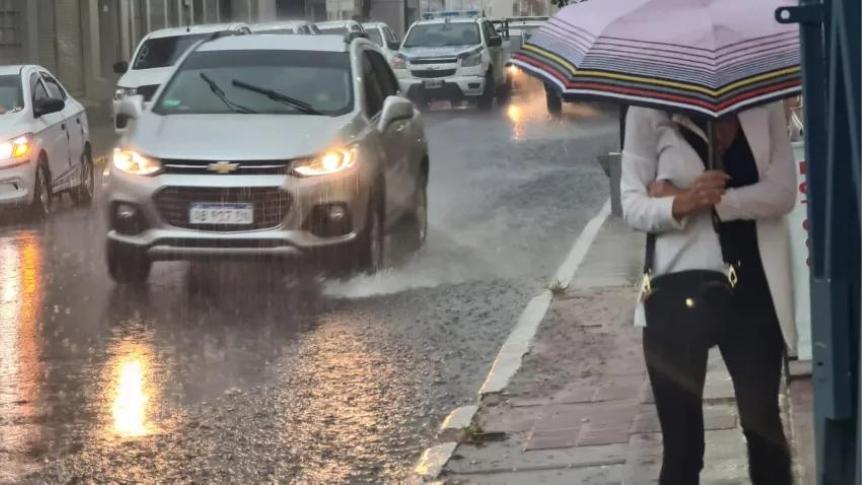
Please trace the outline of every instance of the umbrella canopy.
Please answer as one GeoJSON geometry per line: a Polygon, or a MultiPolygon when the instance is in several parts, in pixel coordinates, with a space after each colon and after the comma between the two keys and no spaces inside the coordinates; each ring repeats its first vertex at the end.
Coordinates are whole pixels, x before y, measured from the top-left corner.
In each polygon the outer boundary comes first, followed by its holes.
{"type": "Polygon", "coordinates": [[[797,0],[590,0],[566,7],[548,21],[512,59],[513,63],[557,86],[566,100],[594,98],[651,106],[669,110],[700,113],[714,118],[798,93],[801,89],[800,59],[798,25],[777,23],[774,12],[778,7],[795,5],[797,0]]]}

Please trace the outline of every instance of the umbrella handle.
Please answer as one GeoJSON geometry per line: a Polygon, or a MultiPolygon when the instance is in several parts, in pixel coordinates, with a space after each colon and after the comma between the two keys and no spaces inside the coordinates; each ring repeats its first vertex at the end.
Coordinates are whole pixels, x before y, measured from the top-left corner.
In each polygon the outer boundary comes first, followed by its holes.
{"type": "Polygon", "coordinates": [[[716,148],[715,123],[713,119],[709,119],[707,123],[707,131],[708,153],[707,168],[713,170],[720,170],[724,168],[721,165],[721,161],[716,153],[716,148]]]}

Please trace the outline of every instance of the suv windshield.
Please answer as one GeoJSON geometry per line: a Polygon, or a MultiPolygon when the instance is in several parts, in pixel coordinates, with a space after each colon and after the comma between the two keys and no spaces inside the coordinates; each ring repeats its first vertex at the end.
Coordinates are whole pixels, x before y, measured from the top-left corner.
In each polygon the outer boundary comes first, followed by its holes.
{"type": "Polygon", "coordinates": [[[21,88],[20,77],[17,75],[4,75],[0,77],[0,114],[17,111],[23,108],[23,98],[21,88]]]}
{"type": "Polygon", "coordinates": [[[309,114],[342,115],[352,110],[353,94],[348,53],[295,51],[220,51],[216,52],[194,52],[181,66],[156,104],[155,112],[162,114],[215,114],[234,113],[309,114]]]}
{"type": "Polygon", "coordinates": [[[182,54],[196,42],[212,35],[213,34],[200,34],[155,38],[145,41],[139,50],[133,64],[132,69],[145,69],[165,67],[173,65],[182,54]]]}
{"type": "Polygon", "coordinates": [[[481,43],[478,26],[476,23],[437,23],[417,25],[411,29],[404,43],[404,47],[408,48],[413,47],[441,47],[452,46],[473,45],[481,43]]]}

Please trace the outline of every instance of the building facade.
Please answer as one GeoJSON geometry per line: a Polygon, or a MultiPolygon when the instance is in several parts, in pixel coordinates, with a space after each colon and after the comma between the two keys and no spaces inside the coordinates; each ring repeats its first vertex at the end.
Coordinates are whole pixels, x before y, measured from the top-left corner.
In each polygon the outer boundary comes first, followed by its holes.
{"type": "Polygon", "coordinates": [[[279,4],[297,3],[301,0],[282,2],[275,0],[0,0],[0,64],[33,63],[43,65],[59,77],[68,90],[91,105],[107,103],[111,98],[116,77],[112,70],[113,63],[119,60],[129,60],[139,40],[150,31],[168,27],[233,21],[254,22],[276,18],[279,4]]]}

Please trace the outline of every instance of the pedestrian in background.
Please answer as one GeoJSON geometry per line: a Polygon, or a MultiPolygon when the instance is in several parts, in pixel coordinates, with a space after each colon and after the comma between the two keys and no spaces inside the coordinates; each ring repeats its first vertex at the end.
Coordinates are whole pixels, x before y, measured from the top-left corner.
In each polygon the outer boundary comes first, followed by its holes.
{"type": "Polygon", "coordinates": [[[635,106],[627,112],[622,165],[621,195],[625,221],[634,228],[649,233],[643,296],[645,324],[643,335],[644,352],[663,435],[664,451],[660,481],[661,485],[687,485],[699,483],[704,451],[703,394],[709,348],[717,345],[731,375],[749,455],[749,472],[754,485],[791,485],[791,459],[781,420],[778,400],[785,343],[793,350],[795,335],[788,228],[783,217],[794,208],[796,193],[796,171],[782,103],[774,103],[712,121],[635,106]]]}

